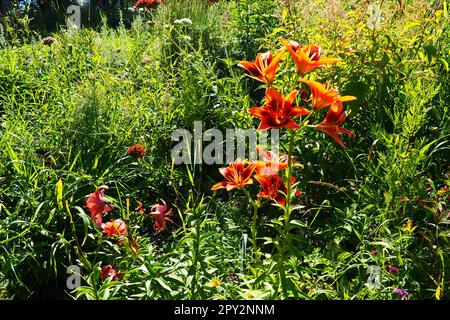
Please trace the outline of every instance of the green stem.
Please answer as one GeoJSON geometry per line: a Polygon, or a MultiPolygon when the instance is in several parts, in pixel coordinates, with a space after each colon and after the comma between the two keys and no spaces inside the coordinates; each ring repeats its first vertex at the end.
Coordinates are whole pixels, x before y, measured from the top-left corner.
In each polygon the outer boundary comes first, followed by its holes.
{"type": "Polygon", "coordinates": [[[292,174],[292,157],[293,149],[295,138],[295,131],[289,129],[288,165],[287,172],[287,186],[286,203],[284,215],[284,227],[283,234],[281,240],[279,252],[278,263],[278,268],[280,276],[279,279],[280,280],[284,298],[288,298],[287,288],[287,284],[284,265],[285,255],[287,250],[289,229],[289,224],[291,209],[290,210],[292,184],[291,180],[292,174]]]}
{"type": "Polygon", "coordinates": [[[191,297],[194,301],[196,299],[196,295],[197,275],[197,269],[199,253],[200,239],[200,230],[201,226],[200,225],[200,221],[196,221],[195,233],[196,231],[195,239],[193,257],[193,277],[191,285],[191,297]]]}
{"type": "Polygon", "coordinates": [[[252,199],[248,190],[244,189],[243,190],[244,192],[248,198],[253,207],[253,219],[251,227],[252,240],[253,249],[255,257],[255,259],[258,259],[258,251],[259,253],[257,242],[257,222],[258,216],[259,202],[252,199]]]}
{"type": "Polygon", "coordinates": [[[257,243],[257,228],[258,210],[258,206],[256,202],[254,200],[253,205],[253,214],[252,233],[253,243],[254,249],[255,259],[258,260],[259,254],[259,249],[257,243]]]}

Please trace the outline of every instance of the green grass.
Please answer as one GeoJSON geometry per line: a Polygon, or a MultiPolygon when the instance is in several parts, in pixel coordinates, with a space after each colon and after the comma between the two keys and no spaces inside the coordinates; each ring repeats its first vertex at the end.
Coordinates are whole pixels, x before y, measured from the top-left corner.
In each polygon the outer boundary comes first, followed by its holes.
{"type": "MultiPolygon", "coordinates": [[[[288,252],[289,297],[307,299],[399,299],[392,288],[408,289],[411,299],[449,299],[449,223],[450,113],[450,34],[447,2],[412,0],[401,6],[396,2],[383,2],[382,11],[386,18],[380,29],[371,30],[366,27],[368,3],[348,0],[334,1],[332,6],[325,1],[293,1],[289,8],[281,1],[224,1],[211,5],[199,0],[190,6],[171,0],[157,10],[136,16],[130,27],[63,30],[52,35],[59,41],[46,47],[24,21],[23,31],[15,36],[7,24],[0,35],[0,299],[49,298],[112,299],[282,299],[278,291],[274,241],[277,232],[269,225],[281,212],[271,205],[260,210],[259,241],[263,257],[260,261],[242,250],[242,232],[250,233],[251,209],[243,193],[210,192],[210,187],[221,179],[215,166],[172,166],[170,155],[172,130],[179,128],[192,130],[194,121],[202,120],[209,128],[253,128],[258,124],[246,111],[259,103],[265,93],[236,66],[240,60],[253,60],[257,52],[280,48],[279,37],[320,44],[329,56],[340,56],[344,62],[313,74],[320,80],[331,80],[345,94],[358,96],[357,102],[349,104],[349,115],[345,126],[356,133],[356,138],[344,140],[348,148],[344,149],[317,131],[307,131],[295,141],[294,153],[305,168],[295,170],[303,195],[298,201],[305,209],[293,213],[292,219],[299,221],[291,233],[295,245],[288,252]],[[136,252],[100,236],[101,232],[91,222],[83,199],[99,185],[109,185],[108,194],[117,208],[106,217],[124,218],[140,248],[136,252]],[[176,215],[166,232],[155,235],[150,217],[141,218],[135,211],[140,200],[147,209],[162,198],[169,202],[176,215]],[[79,265],[83,273],[82,287],[72,292],[66,288],[67,265],[79,265]],[[99,267],[112,262],[125,274],[124,281],[108,281],[99,278],[99,267]],[[381,289],[373,290],[366,285],[369,265],[381,267],[381,289]],[[136,160],[127,154],[127,147],[138,142],[147,147],[147,157],[136,160]],[[191,18],[192,25],[174,24],[174,19],[191,18]],[[398,274],[387,272],[384,265],[399,266],[398,274]],[[219,288],[209,285],[214,276],[221,280],[219,288]]],[[[289,69],[279,71],[283,76],[289,69]]]]}

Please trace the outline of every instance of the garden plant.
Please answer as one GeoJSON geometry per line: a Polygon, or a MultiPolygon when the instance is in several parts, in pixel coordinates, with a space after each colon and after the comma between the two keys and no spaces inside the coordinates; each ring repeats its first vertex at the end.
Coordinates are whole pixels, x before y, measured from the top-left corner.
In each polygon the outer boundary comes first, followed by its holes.
{"type": "Polygon", "coordinates": [[[447,0],[368,1],[344,0],[210,0],[68,1],[0,1],[0,300],[29,299],[130,300],[447,300],[450,292],[450,209],[450,20],[447,0]]]}

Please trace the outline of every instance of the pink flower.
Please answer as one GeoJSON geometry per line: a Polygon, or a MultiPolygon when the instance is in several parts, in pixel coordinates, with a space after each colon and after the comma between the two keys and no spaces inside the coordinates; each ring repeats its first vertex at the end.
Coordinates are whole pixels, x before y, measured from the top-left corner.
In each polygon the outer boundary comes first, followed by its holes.
{"type": "Polygon", "coordinates": [[[103,192],[106,190],[102,189],[97,188],[95,192],[88,195],[86,201],[86,206],[89,210],[91,219],[95,222],[98,227],[100,228],[102,224],[102,214],[108,212],[113,209],[113,206],[107,202],[103,192]]]}
{"type": "Polygon", "coordinates": [[[162,203],[164,204],[156,204],[151,207],[151,210],[150,215],[155,219],[154,228],[157,233],[164,231],[166,228],[166,221],[169,221],[173,223],[172,217],[173,215],[172,210],[171,208],[168,212],[167,209],[167,205],[165,201],[161,199],[162,203]]]}
{"type": "Polygon", "coordinates": [[[389,267],[389,272],[393,273],[397,273],[399,269],[396,267],[389,267]]]}
{"type": "Polygon", "coordinates": [[[117,278],[120,279],[122,279],[124,275],[124,273],[118,273],[116,268],[114,265],[110,264],[107,265],[102,267],[100,271],[100,276],[102,279],[105,278],[109,278],[110,282],[111,281],[117,278]]]}
{"type": "Polygon", "coordinates": [[[393,293],[398,293],[402,298],[402,300],[408,300],[409,296],[409,294],[407,290],[401,289],[395,289],[394,288],[393,293]]]}
{"type": "Polygon", "coordinates": [[[372,256],[376,256],[378,254],[377,250],[372,250],[371,253],[372,256]]]}
{"type": "Polygon", "coordinates": [[[134,5],[135,8],[145,7],[145,9],[149,10],[150,8],[156,4],[163,4],[163,0],[137,0],[134,5]]]}
{"type": "Polygon", "coordinates": [[[116,219],[118,220],[111,220],[111,221],[104,224],[102,226],[103,231],[109,236],[107,237],[111,237],[115,235],[125,234],[127,233],[127,229],[126,225],[124,221],[120,219],[116,219]]]}

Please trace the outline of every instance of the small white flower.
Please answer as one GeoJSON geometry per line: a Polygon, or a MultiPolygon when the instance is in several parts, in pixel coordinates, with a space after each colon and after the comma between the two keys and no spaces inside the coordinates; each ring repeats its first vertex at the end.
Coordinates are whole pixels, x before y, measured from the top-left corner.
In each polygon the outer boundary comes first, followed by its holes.
{"type": "Polygon", "coordinates": [[[174,24],[177,24],[189,26],[192,25],[192,20],[191,20],[188,18],[181,18],[183,19],[178,19],[174,21],[174,24]]]}
{"type": "Polygon", "coordinates": [[[182,24],[187,25],[192,25],[192,20],[188,18],[184,18],[182,19],[181,20],[182,24]]]}

